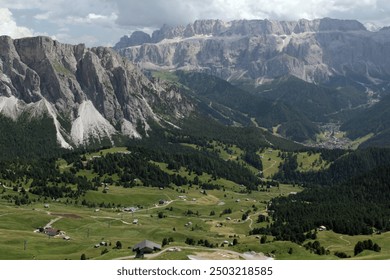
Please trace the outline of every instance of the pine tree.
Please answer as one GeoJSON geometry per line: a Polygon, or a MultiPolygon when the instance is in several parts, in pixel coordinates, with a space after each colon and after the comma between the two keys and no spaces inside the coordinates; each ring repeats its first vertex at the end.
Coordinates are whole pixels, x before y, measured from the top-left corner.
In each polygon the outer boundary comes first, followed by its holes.
{"type": "Polygon", "coordinates": [[[163,238],[162,243],[162,247],[163,247],[169,244],[169,242],[167,238],[163,238]]]}
{"type": "Polygon", "coordinates": [[[357,243],[354,248],[354,254],[355,256],[362,252],[364,249],[363,243],[361,241],[357,242],[357,243]]]}

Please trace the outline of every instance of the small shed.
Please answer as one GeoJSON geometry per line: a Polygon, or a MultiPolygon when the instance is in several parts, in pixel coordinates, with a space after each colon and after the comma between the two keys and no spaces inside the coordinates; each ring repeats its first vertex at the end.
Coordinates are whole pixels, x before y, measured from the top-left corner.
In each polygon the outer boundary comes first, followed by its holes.
{"type": "Polygon", "coordinates": [[[324,226],[322,225],[320,226],[319,226],[318,230],[321,231],[325,231],[328,229],[324,226]]]}
{"type": "Polygon", "coordinates": [[[148,240],[143,240],[143,241],[137,244],[133,247],[133,251],[136,252],[137,252],[137,256],[142,256],[143,254],[150,253],[161,250],[161,245],[158,244],[148,240]]]}
{"type": "Polygon", "coordinates": [[[56,229],[52,228],[45,228],[44,231],[44,233],[51,237],[57,236],[58,235],[60,231],[56,229]]]}
{"type": "Polygon", "coordinates": [[[138,209],[138,207],[127,207],[123,209],[123,211],[128,212],[132,212],[133,213],[137,211],[138,209]]]}

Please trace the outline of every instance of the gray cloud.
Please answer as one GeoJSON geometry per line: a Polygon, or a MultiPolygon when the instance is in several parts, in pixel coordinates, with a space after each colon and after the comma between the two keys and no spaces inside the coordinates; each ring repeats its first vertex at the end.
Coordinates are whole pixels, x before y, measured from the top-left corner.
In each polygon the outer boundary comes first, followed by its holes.
{"type": "Polygon", "coordinates": [[[135,0],[81,0],[77,1],[59,0],[54,1],[34,0],[0,0],[0,7],[12,12],[13,16],[9,22],[14,22],[15,31],[24,27],[28,30],[34,30],[34,34],[47,34],[73,44],[84,38],[89,38],[89,45],[103,44],[101,45],[114,44],[121,35],[128,34],[135,30],[154,30],[165,24],[171,25],[186,24],[190,23],[197,19],[220,19],[224,20],[241,19],[259,19],[296,20],[302,18],[311,19],[325,17],[330,17],[344,19],[357,19],[364,23],[369,22],[382,26],[390,24],[390,0],[272,0],[135,0]]]}
{"type": "Polygon", "coordinates": [[[116,2],[118,9],[118,15],[117,24],[126,26],[159,27],[164,24],[174,25],[188,23],[188,22],[200,17],[206,13],[210,2],[206,0],[190,1],[173,0],[163,1],[146,0],[140,1],[132,0],[128,1],[124,0],[117,0],[116,2]]]}
{"type": "Polygon", "coordinates": [[[125,26],[138,26],[159,27],[165,23],[170,25],[185,24],[192,22],[196,19],[223,19],[221,20],[263,18],[285,20],[296,20],[302,18],[311,19],[325,17],[329,17],[355,19],[380,23],[385,24],[387,19],[386,14],[390,14],[390,3],[385,0],[340,0],[336,1],[322,0],[250,0],[189,0],[185,1],[175,0],[158,1],[152,0],[116,0],[115,2],[118,8],[118,15],[117,24],[125,26]]]}

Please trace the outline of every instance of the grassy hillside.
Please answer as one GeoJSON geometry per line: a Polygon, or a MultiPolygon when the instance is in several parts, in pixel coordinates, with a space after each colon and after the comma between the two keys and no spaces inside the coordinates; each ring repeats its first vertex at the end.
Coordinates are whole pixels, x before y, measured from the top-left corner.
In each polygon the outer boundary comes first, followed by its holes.
{"type": "MultiPolygon", "coordinates": [[[[134,258],[131,247],[143,240],[148,239],[161,244],[165,237],[172,241],[164,248],[172,248],[150,256],[154,259],[187,259],[191,256],[209,259],[245,259],[245,252],[252,251],[279,259],[339,259],[334,253],[341,250],[350,256],[357,241],[372,239],[382,247],[381,252],[364,252],[351,258],[366,259],[387,259],[390,250],[386,232],[375,236],[359,235],[351,237],[331,231],[318,232],[316,239],[329,253],[319,256],[304,247],[313,240],[309,238],[299,244],[281,239],[279,235],[269,233],[249,234],[256,228],[273,228],[278,218],[268,211],[284,198],[289,201],[307,196],[311,192],[295,184],[283,184],[266,178],[278,172],[292,154],[296,156],[299,170],[307,173],[328,168],[328,161],[342,156],[342,152],[289,152],[268,147],[256,150],[256,155],[263,165],[256,167],[245,161],[246,150],[238,145],[213,140],[205,142],[166,143],[162,142],[160,146],[134,143],[128,147],[111,148],[80,154],[76,152],[55,160],[40,162],[26,168],[23,164],[1,165],[0,233],[4,241],[0,245],[0,259],[79,259],[83,253],[90,259],[134,258]],[[247,172],[247,180],[258,179],[256,188],[240,183],[241,179],[231,172],[224,174],[223,169],[233,165],[243,169],[240,174],[247,172]],[[63,236],[69,236],[71,240],[64,240],[62,236],[52,237],[34,230],[48,225],[65,232],[63,236]],[[124,211],[128,207],[135,207],[135,212],[124,211]],[[115,248],[118,240],[122,245],[121,249],[115,248]],[[108,244],[94,247],[102,241],[108,244]],[[201,155],[209,154],[208,160],[201,155]],[[266,234],[265,243],[260,241],[266,234]],[[208,167],[211,162],[213,168],[208,167]]],[[[347,207],[349,202],[345,200],[342,204],[347,207]]],[[[309,227],[308,232],[312,232],[314,227],[309,227]]],[[[354,211],[351,215],[362,213],[354,211]]]]}
{"type": "Polygon", "coordinates": [[[340,127],[345,130],[350,138],[354,139],[363,137],[372,133],[374,135],[369,139],[363,143],[362,147],[376,146],[377,147],[386,147],[390,146],[389,138],[390,130],[390,96],[385,96],[380,102],[369,108],[364,110],[357,116],[348,121],[340,127]]]}
{"type": "MultiPolygon", "coordinates": [[[[256,120],[257,124],[270,130],[275,126],[280,125],[280,134],[288,138],[298,141],[302,141],[306,139],[313,138],[318,131],[317,127],[302,113],[286,103],[273,101],[258,95],[251,94],[223,80],[216,77],[200,73],[178,71],[174,80],[175,83],[179,82],[187,89],[187,93],[197,98],[200,102],[198,106],[202,112],[225,124],[234,124],[234,122],[244,125],[250,124],[252,119],[256,120]]],[[[169,75],[170,80],[174,79],[169,75]]]]}
{"type": "Polygon", "coordinates": [[[287,104],[296,110],[304,114],[309,120],[316,122],[327,122],[330,120],[332,113],[351,107],[357,106],[366,102],[366,98],[364,92],[339,90],[309,83],[295,77],[290,76],[279,79],[268,85],[258,87],[255,91],[258,94],[277,103],[280,102],[287,104]]]}
{"type": "MultiPolygon", "coordinates": [[[[62,159],[55,162],[60,174],[64,175],[70,172],[76,172],[76,176],[86,176],[92,183],[98,178],[109,183],[100,184],[95,188],[85,191],[78,196],[70,195],[60,196],[56,199],[35,194],[28,191],[31,181],[26,186],[24,181],[1,179],[0,224],[2,239],[0,259],[79,259],[82,253],[92,259],[109,259],[121,257],[132,256],[131,247],[146,238],[159,243],[165,238],[173,238],[171,246],[193,247],[192,254],[210,249],[201,244],[189,245],[185,243],[187,238],[192,238],[197,241],[207,239],[214,248],[220,247],[226,239],[232,242],[234,238],[239,239],[239,245],[224,248],[241,253],[250,250],[259,250],[258,239],[246,235],[256,221],[258,213],[265,213],[266,202],[273,197],[287,195],[292,191],[298,191],[302,189],[287,185],[256,191],[249,192],[245,186],[222,177],[216,178],[211,174],[204,172],[198,175],[184,167],[173,169],[163,162],[151,162],[152,166],[157,166],[162,172],[175,176],[184,177],[193,182],[179,186],[171,183],[163,188],[143,185],[143,177],[139,177],[135,186],[125,188],[120,181],[121,177],[115,169],[112,174],[106,173],[102,176],[88,168],[88,164],[105,158],[109,159],[113,156],[132,157],[124,147],[104,150],[74,157],[72,164],[62,159]],[[33,231],[48,224],[55,228],[65,232],[64,234],[71,239],[67,241],[59,237],[50,237],[45,234],[33,231]],[[201,189],[202,183],[224,186],[220,189],[201,189]],[[134,213],[123,211],[123,207],[138,207],[134,213]],[[117,240],[123,244],[122,249],[114,249],[117,240]],[[107,242],[107,246],[93,247],[102,241],[107,242]],[[20,203],[26,196],[29,201],[20,203]],[[246,219],[242,220],[243,213],[247,213],[246,219]],[[102,255],[104,249],[109,250],[102,255]],[[160,205],[160,200],[166,201],[160,205]],[[137,224],[132,223],[137,218],[137,224]]],[[[215,143],[215,149],[223,148],[222,144],[215,143]]],[[[221,152],[219,156],[224,159],[228,154],[221,152]]],[[[238,156],[241,152],[238,148],[234,148],[238,156]]],[[[71,187],[75,190],[79,189],[80,185],[71,187]]],[[[236,161],[235,157],[227,160],[236,161]]],[[[121,164],[117,158],[116,163],[121,164]]]]}

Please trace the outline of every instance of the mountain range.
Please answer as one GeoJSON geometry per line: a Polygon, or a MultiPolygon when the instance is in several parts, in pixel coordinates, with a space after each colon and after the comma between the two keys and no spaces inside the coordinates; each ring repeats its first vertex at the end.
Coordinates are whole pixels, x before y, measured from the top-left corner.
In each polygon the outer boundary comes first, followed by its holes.
{"type": "Polygon", "coordinates": [[[390,33],[387,27],[375,32],[369,31],[358,21],[326,19],[317,20],[281,21],[257,20],[240,20],[228,22],[217,20],[200,20],[186,26],[169,27],[165,25],[151,35],[138,31],[122,38],[113,49],[104,47],[86,48],[84,44],[75,45],[63,44],[47,37],[24,38],[15,40],[6,36],[0,36],[0,126],[4,132],[0,138],[2,145],[26,146],[26,133],[38,143],[44,143],[43,135],[51,134],[59,146],[66,149],[97,145],[113,145],[129,138],[140,139],[148,135],[155,124],[163,128],[181,129],[196,119],[206,126],[205,117],[222,125],[241,127],[256,127],[267,141],[276,135],[299,142],[315,141],[323,124],[336,123],[353,139],[370,135],[370,141],[377,146],[389,146],[386,121],[382,118],[386,108],[390,69],[389,56],[390,33]],[[35,128],[40,120],[39,134],[35,128]],[[374,122],[380,123],[372,128],[374,122]]]}
{"type": "Polygon", "coordinates": [[[130,37],[126,36],[121,38],[114,48],[135,63],[145,69],[162,70],[191,70],[202,71],[222,78],[229,81],[248,79],[256,85],[287,75],[292,75],[312,83],[331,83],[340,82],[340,78],[366,84],[372,84],[387,83],[390,72],[389,55],[390,33],[388,27],[375,32],[368,31],[364,25],[355,20],[341,20],[325,18],[325,19],[290,21],[252,20],[238,20],[227,22],[219,20],[199,20],[185,26],[178,26],[172,27],[165,25],[160,29],[153,32],[152,36],[140,31],[134,32],[130,37]]]}
{"type": "Polygon", "coordinates": [[[319,125],[329,123],[341,124],[341,127],[351,139],[371,137],[369,142],[381,146],[388,146],[390,143],[384,135],[382,120],[372,129],[373,119],[371,112],[376,111],[376,116],[385,114],[385,104],[374,105],[388,94],[390,77],[389,61],[390,47],[390,29],[386,27],[372,31],[356,20],[344,20],[325,18],[315,20],[283,21],[261,20],[237,20],[226,22],[219,20],[199,20],[185,26],[164,26],[151,35],[138,31],[122,38],[113,48],[146,71],[195,71],[219,77],[249,92],[280,104],[296,113],[288,113],[289,123],[282,117],[285,110],[278,109],[279,115],[270,121],[263,114],[263,107],[258,107],[257,115],[262,114],[260,124],[268,129],[277,126],[279,135],[298,141],[313,139],[320,129],[319,125]],[[366,121],[353,120],[358,115],[366,121]]]}

